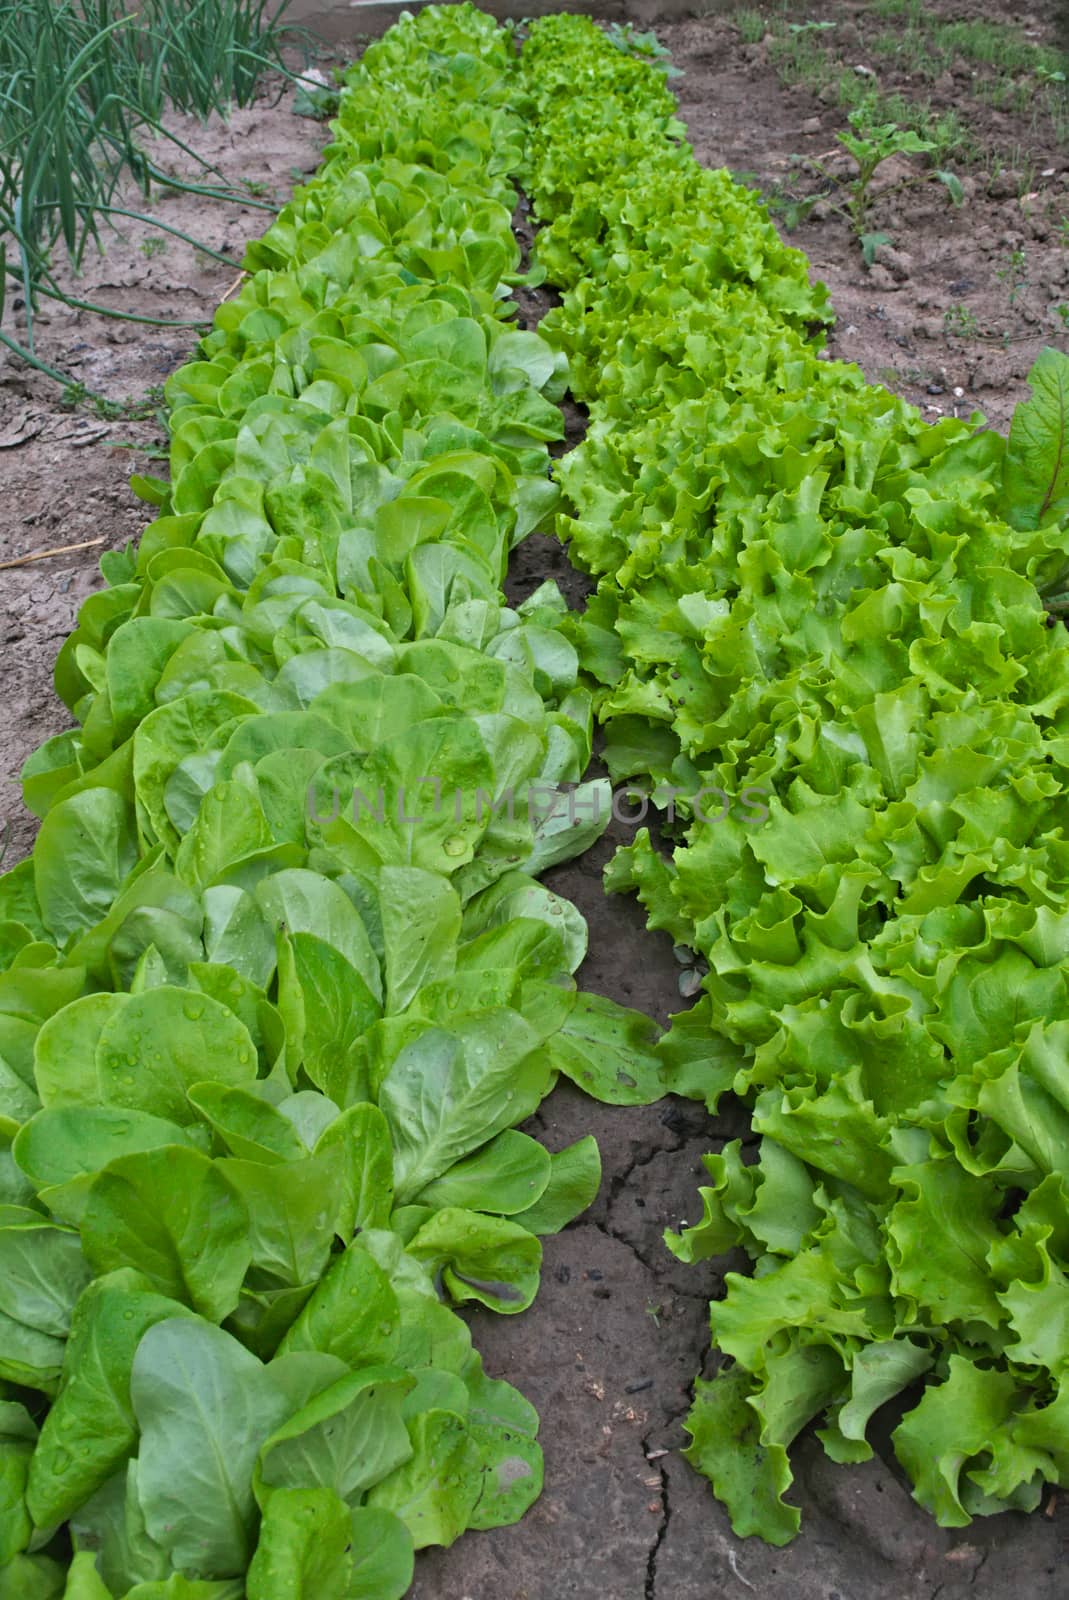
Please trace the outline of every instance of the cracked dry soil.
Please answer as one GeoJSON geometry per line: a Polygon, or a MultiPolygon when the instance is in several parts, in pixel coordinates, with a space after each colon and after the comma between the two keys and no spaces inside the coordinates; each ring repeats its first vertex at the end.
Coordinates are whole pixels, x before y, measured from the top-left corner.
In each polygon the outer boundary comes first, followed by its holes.
{"type": "MultiPolygon", "coordinates": [[[[563,1084],[545,1104],[532,1129],[554,1150],[591,1131],[601,1147],[605,1178],[595,1207],[561,1235],[546,1240],[542,1291],[523,1317],[470,1317],[488,1371],[516,1382],[539,1408],[546,1461],[546,1491],[522,1523],[421,1555],[412,1600],[913,1600],[995,1600],[1016,1591],[1034,1600],[1061,1600],[1068,1588],[1059,1571],[1069,1533],[1069,1502],[1058,1495],[1033,1517],[1006,1516],[956,1532],[941,1531],[910,1499],[884,1438],[873,1462],[845,1469],[829,1463],[815,1440],[804,1436],[793,1453],[803,1533],[784,1551],[733,1537],[724,1511],[679,1455],[694,1373],[709,1358],[706,1308],[734,1261],[685,1268],[664,1249],[661,1232],[699,1214],[700,1155],[748,1132],[746,1114],[729,1103],[715,1122],[693,1105],[672,1101],[646,1109],[601,1108],[563,1084]]],[[[9,514],[0,528],[0,559],[101,535],[118,548],[148,519],[125,485],[130,470],[159,471],[119,442],[145,449],[158,436],[151,422],[108,424],[61,410],[48,383],[15,368],[0,358],[0,485],[9,514]]],[[[27,753],[68,721],[51,688],[51,667],[83,597],[99,584],[96,550],[0,573],[0,633],[5,692],[0,704],[0,816],[12,823],[7,867],[30,849],[36,825],[19,804],[16,774],[27,753]]],[[[714,17],[665,27],[663,34],[685,72],[683,106],[702,160],[757,171],[798,147],[797,131],[815,107],[780,85],[764,60],[741,51],[726,21],[714,17]]],[[[604,898],[599,877],[606,860],[631,831],[616,824],[588,856],[549,875],[550,885],[576,902],[590,922],[590,951],[580,983],[663,1019],[679,1007],[678,968],[665,935],[646,933],[634,901],[604,898]]],[[[114,400],[144,393],[189,355],[188,334],[95,323],[80,313],[55,312],[37,331],[43,356],[64,361],[114,400]]],[[[150,258],[136,226],[88,267],[81,288],[160,315],[204,315],[230,286],[232,274],[177,244],[150,258]]],[[[197,136],[198,147],[227,170],[266,186],[280,204],[292,173],[314,168],[323,132],[266,101],[197,136]]],[[[849,322],[882,342],[843,350],[875,378],[893,348],[901,360],[912,291],[892,295],[864,280],[830,232],[809,228],[801,242],[849,322]]],[[[238,206],[198,215],[189,199],[160,201],[169,221],[240,257],[241,242],[261,227],[258,215],[238,206]]],[[[509,585],[517,599],[551,576],[578,605],[585,586],[555,542],[536,538],[516,553],[509,585]]],[[[982,399],[1001,424],[1024,393],[1021,362],[998,372],[982,399]]],[[[551,299],[539,292],[521,296],[521,315],[533,326],[551,299]]],[[[582,436],[583,414],[569,405],[567,448],[582,436]]],[[[946,217],[919,220],[936,242],[946,217]]]]}

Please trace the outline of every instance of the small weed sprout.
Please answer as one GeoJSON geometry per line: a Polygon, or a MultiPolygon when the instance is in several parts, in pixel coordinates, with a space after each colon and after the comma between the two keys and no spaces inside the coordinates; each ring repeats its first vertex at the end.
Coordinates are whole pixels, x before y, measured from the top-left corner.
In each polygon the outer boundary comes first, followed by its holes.
{"type": "Polygon", "coordinates": [[[1008,284],[1008,302],[1011,309],[1015,306],[1020,296],[1028,286],[1027,257],[1024,248],[1017,248],[1012,251],[1007,265],[997,271],[996,276],[999,281],[1008,284]]]}
{"type": "MultiPolygon", "coordinates": [[[[849,115],[850,131],[836,135],[855,162],[857,171],[848,186],[846,206],[830,202],[831,208],[847,220],[860,245],[866,266],[872,266],[879,245],[891,242],[886,234],[871,231],[869,227],[874,200],[872,185],[879,168],[894,155],[927,155],[937,148],[936,143],[923,137],[913,129],[900,127],[897,123],[875,123],[871,105],[862,104],[849,115]]],[[[954,204],[962,204],[963,193],[960,181],[952,172],[941,169],[903,179],[882,192],[886,195],[932,180],[942,183],[954,204]]],[[[818,163],[814,163],[827,179],[832,177],[818,163]]]]}
{"type": "Polygon", "coordinates": [[[58,405],[65,411],[86,410],[103,422],[153,420],[166,433],[166,421],[164,409],[166,402],[163,386],[152,386],[140,397],[128,397],[123,400],[114,400],[89,389],[82,380],[74,380],[64,385],[58,405]]]}
{"type": "Polygon", "coordinates": [[[758,43],[764,38],[767,30],[767,24],[764,15],[757,10],[743,9],[738,12],[734,18],[735,24],[744,43],[750,45],[758,43]]]}
{"type": "Polygon", "coordinates": [[[944,330],[947,334],[963,339],[969,339],[977,337],[979,333],[979,324],[973,310],[959,303],[951,306],[944,312],[944,330]]]}
{"type": "Polygon", "coordinates": [[[168,248],[166,240],[158,237],[150,237],[141,242],[140,249],[141,253],[148,259],[164,254],[168,248]]]}

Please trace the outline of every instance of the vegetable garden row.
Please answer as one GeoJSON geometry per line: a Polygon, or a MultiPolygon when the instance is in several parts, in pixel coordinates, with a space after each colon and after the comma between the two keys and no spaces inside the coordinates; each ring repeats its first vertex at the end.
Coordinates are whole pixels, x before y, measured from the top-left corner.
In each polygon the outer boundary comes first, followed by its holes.
{"type": "Polygon", "coordinates": [[[1069,763],[1069,655],[1038,594],[1062,584],[1069,467],[1056,448],[1068,362],[1048,353],[1007,442],[955,421],[936,426],[818,351],[826,301],[747,192],[693,162],[662,75],[572,16],[537,22],[518,57],[512,33],[465,5],[405,17],[353,68],[322,169],[247,254],[248,279],[192,362],[171,378],[171,481],[134,480],[159,513],[136,549],[112,554],[57,663],[56,686],[78,722],[26,763],[25,799],[43,820],[33,856],[0,880],[0,1600],[392,1600],[411,1584],[414,1550],[519,1518],[542,1485],[536,1415],[514,1387],[487,1377],[456,1304],[521,1313],[537,1292],[541,1244],[593,1200],[600,1167],[592,1138],[554,1155],[518,1129],[562,1074],[612,1103],[745,1095],[762,1142],[753,1163],[735,1142],[709,1158],[702,1223],[669,1242],[688,1261],[746,1246],[756,1266],[713,1305],[713,1343],[730,1361],[695,1393],[690,1456],[728,1506],[736,1530],[783,1542],[796,1532],[787,1447],[812,1418],[834,1460],[862,1460],[872,1413],[897,1403],[894,1448],[920,1499],[945,1525],[1038,1499],[1069,1467],[1069,1204],[1064,769],[1069,763]],[[537,874],[588,847],[609,817],[609,782],[585,780],[597,711],[611,780],[653,792],[678,847],[668,859],[643,834],[610,868],[610,888],[638,890],[652,923],[706,958],[705,996],[657,1043],[648,1019],[574,987],[587,930],[537,874]],[[598,588],[581,616],[547,583],[515,610],[501,594],[510,548],[553,522],[598,588]],[[537,335],[510,326],[520,258],[510,222],[519,181],[542,221],[538,265],[564,295],[537,335]],[[588,438],[548,476],[566,385],[592,409],[588,438]]]}
{"type": "Polygon", "coordinates": [[[951,418],[934,426],[850,366],[818,359],[825,298],[752,200],[723,174],[701,171],[680,139],[671,96],[654,70],[620,59],[583,20],[543,23],[524,52],[525,80],[537,98],[529,184],[548,227],[538,257],[567,297],[541,328],[570,357],[573,392],[592,403],[593,427],[558,475],[575,514],[560,519],[573,559],[600,578],[596,597],[573,631],[598,694],[610,773],[687,795],[710,792],[669,862],[643,836],[609,868],[610,887],[638,890],[651,922],[709,961],[703,999],[675,1022],[662,1047],[678,1089],[715,1105],[728,1088],[747,1097],[762,1144],[752,1167],[735,1141],[709,1159],[702,1223],[670,1243],[688,1261],[744,1245],[756,1266],[711,1307],[713,1344],[734,1362],[696,1390],[690,1456],[728,1505],[736,1531],[785,1543],[797,1529],[786,1448],[811,1419],[835,1461],[866,1459],[868,1419],[888,1400],[905,1406],[892,1443],[920,1501],[945,1525],[1039,1502],[1044,1482],[1069,1481],[1069,867],[1065,836],[1069,717],[1069,636],[1047,616],[1038,592],[1066,588],[1069,499],[1069,357],[1045,351],[1007,440],[951,418]],[[762,788],[770,815],[759,827],[735,799],[762,788]]]}

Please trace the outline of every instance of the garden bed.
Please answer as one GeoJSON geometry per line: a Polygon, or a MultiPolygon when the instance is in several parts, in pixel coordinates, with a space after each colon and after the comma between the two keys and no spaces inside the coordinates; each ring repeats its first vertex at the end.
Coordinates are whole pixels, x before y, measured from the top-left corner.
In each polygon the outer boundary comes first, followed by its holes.
{"type": "MultiPolygon", "coordinates": [[[[671,1102],[645,1110],[601,1108],[565,1086],[547,1102],[534,1127],[553,1150],[593,1131],[601,1147],[606,1180],[594,1209],[546,1246],[542,1293],[532,1310],[517,1320],[474,1316],[488,1371],[518,1383],[543,1415],[546,1492],[523,1522],[421,1557],[414,1592],[422,1600],[548,1600],[548,1596],[690,1597],[751,1592],[800,1597],[1001,1594],[1018,1584],[1043,1600],[1058,1593],[1055,1572],[1069,1524],[1059,1496],[1035,1517],[1003,1517],[954,1534],[937,1529],[884,1461],[837,1469],[804,1441],[797,1450],[796,1497],[806,1512],[802,1536],[785,1551],[735,1539],[707,1487],[675,1456],[696,1362],[707,1345],[705,1304],[719,1282],[711,1267],[684,1268],[663,1251],[661,1231],[695,1215],[701,1153],[747,1131],[745,1117],[708,1119],[691,1105],[671,1102]]],[[[838,220],[811,218],[794,236],[830,287],[840,320],[830,348],[935,414],[981,407],[1001,427],[1024,394],[1023,378],[1041,343],[1053,341],[1052,308],[1069,295],[1058,217],[1069,207],[1069,155],[1064,146],[1041,156],[1037,187],[1006,195],[1025,178],[1024,162],[982,180],[969,172],[968,208],[951,212],[940,190],[923,191],[886,220],[899,254],[872,276],[838,220]],[[1023,248],[1029,277],[1026,292],[998,273],[1023,248]],[[978,331],[964,339],[957,305],[972,314],[978,331]]],[[[152,441],[154,422],[55,407],[55,390],[4,363],[0,396],[0,478],[13,511],[0,535],[0,559],[106,535],[110,548],[136,536],[145,519],[123,481],[138,460],[108,440],[152,441]]],[[[791,155],[822,156],[832,146],[843,112],[781,79],[774,41],[746,43],[730,17],[716,16],[666,26],[660,34],[685,76],[676,87],[700,160],[755,175],[769,191],[786,179],[791,155]]],[[[49,686],[52,664],[83,596],[95,585],[98,549],[0,573],[0,605],[8,676],[0,729],[6,774],[65,720],[49,686]]],[[[678,970],[667,938],[645,933],[637,905],[601,895],[600,868],[627,832],[620,825],[580,862],[553,871],[546,881],[580,906],[592,929],[583,985],[663,1019],[678,1006],[678,970]]],[[[189,351],[183,336],[122,327],[114,340],[96,323],[63,314],[39,330],[42,355],[78,350],[85,382],[118,402],[148,393],[189,351]]],[[[148,256],[134,234],[91,271],[95,284],[161,315],[199,315],[228,291],[233,274],[195,260],[184,245],[148,256]]],[[[243,177],[280,196],[280,175],[315,165],[319,130],[268,104],[237,116],[213,156],[239,162],[243,177]]],[[[556,545],[533,539],[515,558],[511,584],[518,599],[550,575],[574,597],[581,589],[556,545]]],[[[239,256],[243,238],[260,230],[254,214],[197,214],[193,232],[239,256]]],[[[23,815],[4,866],[27,852],[33,829],[23,815]]],[[[996,133],[1031,150],[1031,117],[996,133]]],[[[170,199],[167,219],[188,227],[197,207],[170,199]]],[[[553,298],[535,291],[521,301],[531,324],[553,298]]],[[[5,788],[4,813],[19,816],[12,786],[5,788]]],[[[867,64],[861,27],[857,61],[867,64]]]]}

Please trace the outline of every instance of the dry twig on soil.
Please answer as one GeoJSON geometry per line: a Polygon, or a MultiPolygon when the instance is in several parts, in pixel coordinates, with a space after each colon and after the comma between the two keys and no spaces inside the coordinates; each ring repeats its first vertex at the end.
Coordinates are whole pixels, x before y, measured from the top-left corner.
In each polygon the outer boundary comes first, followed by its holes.
{"type": "Polygon", "coordinates": [[[105,536],[95,538],[49,549],[38,550],[8,561],[0,562],[0,570],[6,570],[23,566],[34,562],[99,546],[107,542],[105,536]]]}

